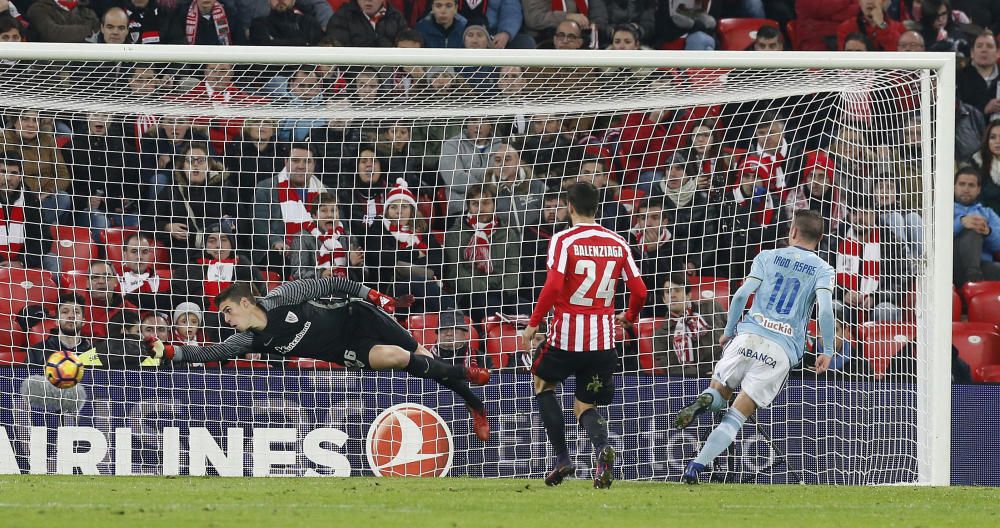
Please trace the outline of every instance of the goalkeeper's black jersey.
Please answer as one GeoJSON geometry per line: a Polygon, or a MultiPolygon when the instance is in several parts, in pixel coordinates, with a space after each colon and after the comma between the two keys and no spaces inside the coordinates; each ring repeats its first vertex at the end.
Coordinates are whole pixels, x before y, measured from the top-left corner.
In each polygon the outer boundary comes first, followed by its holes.
{"type": "Polygon", "coordinates": [[[360,297],[367,294],[368,289],[359,283],[340,278],[306,279],[285,283],[258,301],[267,314],[267,325],[264,330],[243,332],[232,336],[221,343],[204,347],[184,345],[176,347],[174,361],[197,362],[208,362],[237,357],[249,352],[313,358],[329,361],[336,361],[342,357],[345,340],[345,333],[350,331],[350,304],[344,300],[338,301],[318,300],[333,296],[360,297]]]}

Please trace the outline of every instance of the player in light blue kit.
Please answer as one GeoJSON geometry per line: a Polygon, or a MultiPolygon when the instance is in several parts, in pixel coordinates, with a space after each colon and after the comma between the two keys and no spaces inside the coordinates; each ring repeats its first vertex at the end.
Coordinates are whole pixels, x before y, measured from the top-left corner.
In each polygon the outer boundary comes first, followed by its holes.
{"type": "Polygon", "coordinates": [[[719,425],[712,431],[696,458],[687,465],[681,481],[697,485],[701,472],[732,443],[746,420],[760,407],[768,407],[782,387],[792,366],[801,361],[805,343],[805,334],[814,303],[818,304],[818,321],[824,350],[816,359],[816,374],[822,374],[827,370],[834,352],[835,334],[832,295],[836,277],[834,269],[816,254],[815,250],[823,234],[823,218],[816,211],[800,210],[795,213],[789,235],[789,247],[764,251],[754,259],[748,276],[733,297],[724,334],[720,339],[724,352],[716,367],[709,387],[677,415],[675,426],[679,429],[687,428],[703,411],[720,411],[738,387],[743,388],[719,425]],[[757,293],[748,313],[743,314],[749,297],[757,293]]]}

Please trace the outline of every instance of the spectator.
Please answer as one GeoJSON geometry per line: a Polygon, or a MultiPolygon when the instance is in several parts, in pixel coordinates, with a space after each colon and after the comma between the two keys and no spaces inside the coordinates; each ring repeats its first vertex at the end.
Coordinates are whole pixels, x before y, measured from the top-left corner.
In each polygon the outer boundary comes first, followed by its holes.
{"type": "Polygon", "coordinates": [[[776,195],[768,191],[767,184],[772,178],[767,164],[762,163],[757,156],[748,155],[739,168],[735,187],[726,192],[721,206],[716,230],[718,234],[717,245],[718,251],[714,254],[705,254],[705,260],[716,259],[715,275],[733,278],[744,277],[753,258],[766,246],[772,246],[777,237],[777,212],[774,200],[776,195]]]}
{"type": "Polygon", "coordinates": [[[429,195],[433,193],[433,187],[436,182],[436,178],[424,178],[423,157],[414,154],[411,131],[411,124],[404,121],[395,121],[390,123],[381,130],[380,141],[376,146],[377,153],[385,172],[387,180],[395,181],[399,178],[404,178],[411,188],[419,190],[422,194],[429,195]]]}
{"type": "Polygon", "coordinates": [[[859,13],[860,9],[857,0],[796,0],[795,5],[798,26],[799,42],[795,49],[805,51],[824,51],[842,49],[837,43],[836,36],[840,25],[846,21],[852,19],[859,13]]]}
{"type": "Polygon", "coordinates": [[[617,152],[617,164],[621,166],[623,183],[639,183],[641,189],[647,190],[651,182],[663,176],[656,171],[663,166],[669,154],[676,146],[676,138],[671,138],[669,128],[672,115],[667,109],[655,109],[650,111],[638,111],[627,114],[622,121],[617,152]]]}
{"type": "Polygon", "coordinates": [[[584,39],[581,26],[575,20],[565,20],[556,25],[556,30],[553,36],[553,45],[556,50],[574,50],[583,48],[585,39],[584,39]]]}
{"type": "Polygon", "coordinates": [[[137,311],[136,307],[125,299],[119,292],[118,278],[111,264],[102,260],[95,260],[90,263],[88,271],[87,290],[85,297],[85,323],[82,334],[94,338],[110,338],[108,324],[120,311],[137,311]]]}
{"type": "Polygon", "coordinates": [[[448,215],[460,214],[465,206],[468,185],[480,184],[485,181],[486,170],[489,165],[491,153],[500,146],[501,141],[493,136],[493,124],[478,116],[466,118],[462,133],[445,141],[442,146],[439,167],[439,174],[448,191],[448,215]]]}
{"type": "Polygon", "coordinates": [[[53,133],[40,131],[40,121],[38,113],[32,110],[17,111],[12,109],[5,117],[4,144],[20,155],[22,182],[26,189],[36,193],[42,207],[42,220],[47,224],[67,223],[65,218],[71,208],[71,200],[66,191],[71,184],[70,174],[53,133]]]}
{"type": "Polygon", "coordinates": [[[149,198],[154,199],[166,186],[172,179],[172,174],[179,164],[183,152],[187,150],[191,144],[210,144],[207,132],[203,127],[193,128],[191,117],[185,116],[164,115],[158,122],[158,126],[141,141],[141,147],[140,164],[142,169],[148,173],[142,178],[149,187],[149,198]]]}
{"type": "Polygon", "coordinates": [[[117,124],[112,128],[111,115],[92,111],[87,114],[81,130],[74,134],[65,152],[72,176],[71,193],[76,202],[75,209],[79,212],[77,224],[89,226],[95,230],[95,239],[99,240],[97,232],[111,226],[137,225],[138,201],[141,197],[141,182],[136,159],[129,153],[132,149],[127,146],[124,132],[119,130],[117,124]]]}
{"type": "Polygon", "coordinates": [[[541,197],[545,192],[545,185],[540,179],[535,179],[530,167],[523,164],[519,152],[509,144],[501,143],[491,153],[490,165],[486,172],[486,181],[497,187],[497,214],[505,225],[520,229],[528,225],[536,225],[538,221],[538,211],[541,197]]]}
{"type": "Polygon", "coordinates": [[[220,162],[210,157],[208,146],[192,144],[182,154],[182,161],[174,172],[172,184],[163,189],[154,203],[152,214],[146,213],[139,222],[144,232],[157,234],[163,246],[171,248],[172,263],[179,264],[189,262],[189,258],[197,258],[196,251],[203,247],[207,225],[224,218],[235,219],[240,215],[237,193],[220,162]]]}
{"type": "Polygon", "coordinates": [[[1000,218],[995,211],[979,202],[982,177],[978,170],[972,167],[966,167],[959,170],[955,177],[954,236],[954,280],[957,287],[967,282],[992,281],[1000,280],[1000,263],[996,262],[994,256],[1000,249],[1000,218]]]}
{"type": "Polygon", "coordinates": [[[206,338],[206,333],[203,327],[203,313],[201,307],[194,303],[189,301],[178,304],[172,313],[173,329],[173,338],[171,342],[182,345],[188,345],[201,346],[212,342],[206,338]]]}
{"type": "Polygon", "coordinates": [[[527,224],[523,230],[521,273],[520,280],[520,299],[537,299],[545,282],[547,268],[546,263],[549,244],[554,234],[566,227],[569,218],[564,195],[550,192],[542,196],[541,201],[539,224],[527,224]]]}
{"type": "Polygon", "coordinates": [[[467,19],[458,13],[456,0],[433,0],[431,12],[415,25],[415,29],[422,34],[424,41],[424,46],[428,48],[460,48],[464,47],[463,36],[467,23],[467,19]]]}
{"type": "Polygon", "coordinates": [[[897,43],[897,51],[904,52],[921,52],[926,51],[924,38],[919,31],[913,30],[907,30],[901,34],[897,43]]]}
{"type": "Polygon", "coordinates": [[[0,43],[15,42],[20,42],[24,40],[24,36],[23,33],[24,29],[20,22],[15,18],[7,14],[0,14],[0,43]]]}
{"type": "Polygon", "coordinates": [[[279,172],[279,156],[277,151],[276,138],[277,123],[269,118],[245,120],[240,134],[225,144],[225,157],[226,169],[230,174],[239,198],[239,203],[253,203],[254,189],[261,180],[279,172]]]}
{"type": "Polygon", "coordinates": [[[992,121],[987,127],[982,139],[980,148],[972,157],[973,165],[978,169],[983,178],[979,200],[983,205],[995,211],[1000,211],[1000,121],[992,121]]]}
{"type": "Polygon", "coordinates": [[[717,47],[713,33],[717,21],[708,13],[711,0],[692,0],[688,2],[681,2],[660,0],[655,15],[656,26],[657,46],[671,42],[683,37],[685,50],[713,50],[717,47]]]}
{"type": "Polygon", "coordinates": [[[783,36],[779,29],[767,24],[763,24],[756,32],[753,42],[749,48],[754,51],[784,51],[785,44],[783,36]]]}
{"type": "MultiPolygon", "coordinates": [[[[604,0],[582,0],[554,2],[546,0],[522,0],[522,5],[524,17],[524,28],[540,43],[559,31],[559,25],[565,21],[573,21],[576,25],[576,29],[582,32],[584,30],[591,31],[591,26],[594,26],[593,35],[603,34],[608,27],[609,23],[607,6],[604,0]]],[[[599,45],[595,38],[594,46],[599,45]]]]}
{"type": "Polygon", "coordinates": [[[75,2],[68,0],[36,0],[26,11],[27,18],[31,23],[31,27],[38,35],[41,41],[48,42],[82,43],[89,37],[99,30],[100,22],[97,15],[89,6],[89,1],[75,2]]]}
{"type": "Polygon", "coordinates": [[[721,356],[722,348],[719,342],[726,325],[726,312],[714,299],[702,300],[692,297],[686,274],[673,272],[663,283],[662,300],[668,311],[666,319],[655,328],[653,337],[654,367],[671,376],[698,378],[710,377],[715,364],[721,356]]]}
{"type": "Polygon", "coordinates": [[[576,181],[585,181],[594,184],[600,193],[601,200],[597,210],[596,219],[602,226],[623,235],[629,232],[631,225],[631,218],[629,212],[619,200],[617,193],[618,185],[612,181],[603,161],[593,158],[587,158],[580,163],[578,172],[575,176],[571,175],[563,179],[563,188],[576,181]]]}
{"type": "Polygon", "coordinates": [[[308,46],[315,45],[324,37],[324,30],[315,17],[295,9],[296,0],[268,0],[271,9],[268,15],[254,19],[250,27],[250,42],[255,45],[262,46],[308,46]]]}
{"type": "Polygon", "coordinates": [[[959,97],[963,102],[973,106],[980,110],[986,118],[992,120],[994,114],[1000,110],[1000,100],[997,96],[997,86],[1000,75],[997,64],[998,57],[997,43],[993,34],[989,31],[985,31],[975,38],[971,55],[971,63],[960,70],[957,75],[957,92],[959,97]]]}
{"type": "Polygon", "coordinates": [[[166,28],[166,12],[161,12],[158,2],[160,0],[125,0],[122,4],[129,17],[129,38],[131,42],[142,44],[156,44],[161,42],[162,33],[166,28]]]}
{"type": "Polygon", "coordinates": [[[964,38],[964,34],[958,29],[960,25],[967,25],[972,22],[964,12],[952,9],[950,0],[921,0],[921,14],[918,21],[922,30],[923,41],[932,43],[932,47],[937,43],[948,43],[949,47],[953,46],[956,38],[964,38]]]}
{"type": "Polygon", "coordinates": [[[634,24],[624,24],[613,27],[610,49],[623,51],[628,50],[637,50],[641,49],[641,42],[639,36],[639,28],[634,24]]]}
{"type": "MultiPolygon", "coordinates": [[[[710,213],[710,201],[709,192],[698,187],[703,178],[697,178],[690,174],[692,165],[686,162],[682,154],[676,152],[666,177],[655,185],[649,196],[659,202],[673,221],[675,237],[687,246],[687,251],[696,255],[702,252],[706,235],[714,235],[706,221],[715,214],[710,213]]],[[[691,262],[699,263],[698,259],[691,258],[691,262]]]]}
{"type": "Polygon", "coordinates": [[[845,35],[842,51],[857,52],[864,52],[873,51],[873,47],[868,38],[863,33],[857,32],[853,32],[845,35]]]}
{"type": "MultiPolygon", "coordinates": [[[[239,27],[248,32],[254,19],[268,16],[272,9],[270,0],[232,0],[234,7],[234,16],[239,27]]],[[[295,0],[294,9],[309,15],[316,19],[320,27],[325,30],[331,24],[334,11],[331,3],[326,0],[295,0]]],[[[345,2],[338,10],[347,6],[345,2]]],[[[341,45],[346,45],[342,40],[341,45]]]]}
{"type": "Polygon", "coordinates": [[[901,305],[905,295],[909,293],[911,273],[908,268],[909,255],[905,245],[894,236],[891,230],[879,225],[873,197],[859,192],[853,195],[849,208],[848,220],[839,239],[836,254],[837,287],[835,293],[835,306],[840,312],[841,319],[853,325],[863,321],[898,321],[902,319],[901,305]]]}
{"type": "Polygon", "coordinates": [[[339,199],[341,207],[345,214],[341,216],[349,222],[351,231],[360,233],[368,226],[375,222],[382,209],[385,197],[388,190],[388,183],[381,168],[381,163],[375,155],[375,149],[368,145],[363,145],[357,158],[353,177],[347,180],[340,190],[339,199]]]}
{"type": "Polygon", "coordinates": [[[693,125],[683,140],[680,148],[687,150],[685,155],[689,170],[697,175],[698,189],[709,193],[709,202],[715,203],[721,201],[721,197],[728,185],[727,179],[732,159],[724,154],[721,147],[722,142],[717,129],[718,124],[716,120],[711,118],[707,118],[693,125]]]}
{"type": "Polygon", "coordinates": [[[453,285],[460,305],[470,310],[475,321],[482,321],[487,315],[498,312],[518,312],[522,308],[517,297],[518,278],[520,265],[520,239],[516,230],[508,229],[495,214],[496,189],[488,185],[469,185],[466,194],[467,201],[466,215],[445,234],[445,275],[453,285]]]}
{"type": "Polygon", "coordinates": [[[111,263],[120,268],[120,274],[117,279],[120,286],[120,291],[129,303],[143,310],[169,306],[170,281],[159,274],[155,268],[154,263],[155,259],[154,246],[148,235],[139,233],[131,233],[124,242],[121,262],[111,263]]]}
{"type": "Polygon", "coordinates": [[[129,15],[124,9],[117,7],[112,7],[105,12],[101,19],[99,30],[85,40],[88,42],[97,43],[122,44],[131,44],[136,42],[131,39],[129,28],[129,15]]]}
{"type": "Polygon", "coordinates": [[[907,245],[907,251],[911,257],[923,257],[923,221],[920,215],[916,211],[904,209],[901,205],[900,200],[901,191],[899,179],[893,175],[884,175],[874,183],[874,199],[875,209],[878,214],[878,224],[891,230],[899,241],[907,245]]]}
{"type": "MultiPolygon", "coordinates": [[[[125,76],[126,82],[122,92],[123,99],[146,102],[162,98],[166,83],[157,66],[150,63],[133,63],[125,76]]],[[[123,133],[132,147],[129,151],[138,153],[141,149],[140,144],[147,135],[156,132],[159,122],[159,116],[154,114],[134,114],[121,116],[123,133]]]]}
{"type": "Polygon", "coordinates": [[[652,198],[641,203],[636,210],[636,224],[629,234],[628,240],[635,259],[650,290],[655,289],[655,284],[648,284],[657,277],[672,273],[685,273],[689,267],[694,268],[693,264],[689,265],[690,253],[684,241],[677,238],[674,234],[662,199],[652,198]]]}
{"type": "MultiPolygon", "coordinates": [[[[783,205],[781,213],[782,224],[790,225],[796,210],[807,209],[820,213],[824,220],[824,233],[837,233],[846,214],[839,189],[834,183],[836,166],[824,150],[817,150],[806,153],[804,162],[799,179],[800,184],[794,187],[788,195],[783,205]]],[[[827,249],[829,236],[820,240],[820,248],[827,249]]]]}
{"type": "MultiPolygon", "coordinates": [[[[22,164],[19,154],[11,150],[2,150],[0,156],[0,219],[7,226],[0,238],[0,267],[41,267],[43,255],[50,240],[45,234],[48,230],[42,228],[51,224],[43,220],[43,211],[46,206],[39,202],[39,194],[23,187],[22,164]]],[[[45,268],[58,272],[58,264],[50,265],[45,268]]]]}
{"type": "Polygon", "coordinates": [[[366,267],[376,270],[381,291],[394,291],[396,296],[412,294],[419,303],[412,309],[416,312],[437,312],[441,310],[443,251],[435,238],[427,234],[426,223],[417,217],[416,200],[404,180],[400,179],[386,197],[381,221],[373,223],[360,231],[359,238],[363,245],[366,267]]]}
{"type": "Polygon", "coordinates": [[[635,33],[636,49],[639,49],[639,44],[651,45],[654,41],[656,26],[656,16],[657,2],[653,0],[606,0],[609,18],[608,22],[612,29],[611,34],[612,39],[619,28],[632,26],[635,33]]]}
{"type": "Polygon", "coordinates": [[[845,41],[848,34],[856,32],[866,35],[874,51],[895,51],[900,35],[905,31],[905,27],[900,22],[889,17],[886,10],[891,0],[858,0],[859,11],[856,17],[844,20],[837,29],[838,49],[845,49],[845,41]]]}
{"type": "Polygon", "coordinates": [[[328,193],[319,197],[316,207],[315,216],[316,230],[307,233],[301,232],[292,238],[288,260],[291,270],[290,279],[294,280],[301,279],[350,276],[357,280],[363,279],[364,254],[353,244],[351,235],[340,219],[338,203],[334,195],[328,193]]]}
{"type": "Polygon", "coordinates": [[[339,8],[333,15],[327,27],[327,34],[345,46],[352,47],[385,47],[400,46],[396,39],[401,33],[407,30],[407,23],[402,13],[391,5],[386,5],[385,0],[350,0],[339,8]]]}
{"type": "Polygon", "coordinates": [[[953,0],[952,4],[954,9],[960,10],[968,15],[971,19],[973,23],[980,27],[991,30],[995,34],[1000,33],[1000,0],[953,0]]]}
{"type": "Polygon", "coordinates": [[[985,135],[986,121],[981,111],[973,106],[963,102],[956,96],[955,121],[955,161],[960,162],[966,161],[977,152],[985,135]]]}
{"type": "Polygon", "coordinates": [[[788,181],[785,172],[786,161],[792,156],[788,143],[784,135],[786,126],[786,122],[775,111],[768,111],[763,113],[755,129],[755,137],[750,149],[750,155],[756,156],[760,163],[764,165],[769,178],[765,183],[769,192],[779,192],[783,200],[787,195],[787,187],[798,182],[788,181]]]}
{"type": "Polygon", "coordinates": [[[546,114],[537,114],[529,117],[525,116],[527,130],[521,149],[523,160],[532,165],[535,176],[548,180],[548,187],[559,186],[558,182],[567,172],[567,164],[574,146],[571,141],[562,132],[560,120],[554,116],[546,114]]]}
{"type": "Polygon", "coordinates": [[[471,25],[481,25],[487,28],[488,34],[492,35],[492,49],[535,49],[535,42],[530,35],[522,31],[523,21],[522,5],[520,0],[500,0],[492,2],[485,2],[473,0],[458,0],[459,12],[471,25]]]}
{"type": "MultiPolygon", "coordinates": [[[[350,120],[340,117],[332,117],[318,127],[311,130],[309,134],[309,141],[318,156],[318,173],[329,175],[325,181],[329,187],[340,187],[341,183],[338,178],[345,172],[355,172],[359,146],[363,141],[363,129],[350,120]]],[[[348,109],[350,105],[343,101],[331,101],[326,104],[327,112],[336,116],[339,112],[348,109]]]]}
{"type": "Polygon", "coordinates": [[[167,313],[156,311],[146,313],[141,319],[140,328],[141,335],[145,340],[153,336],[165,343],[170,343],[172,340],[172,335],[170,319],[167,313]]]}
{"type": "MultiPolygon", "coordinates": [[[[290,77],[277,76],[274,80],[275,94],[285,106],[305,110],[314,109],[318,114],[324,102],[323,86],[315,65],[301,65],[292,72],[290,77]]],[[[277,140],[285,142],[299,142],[305,140],[313,127],[321,127],[326,123],[326,119],[316,118],[283,119],[279,123],[277,140]]]]}
{"type": "Polygon", "coordinates": [[[315,228],[313,214],[318,198],[329,191],[315,174],[315,155],[310,145],[298,142],[291,146],[289,155],[281,172],[259,183],[255,190],[253,232],[255,256],[252,260],[259,264],[266,263],[272,266],[283,266],[293,237],[301,231],[309,232],[315,228]]]}
{"type": "MultiPolygon", "coordinates": [[[[259,97],[251,96],[237,86],[234,77],[234,65],[225,63],[205,63],[201,68],[202,79],[189,91],[181,97],[182,101],[201,108],[210,107],[216,108],[237,106],[246,107],[256,104],[262,104],[267,102],[259,97]]],[[[195,121],[194,126],[207,129],[212,145],[213,152],[224,152],[226,142],[232,140],[242,132],[243,118],[203,118],[195,121]]]]}
{"type": "MultiPolygon", "coordinates": [[[[434,356],[446,362],[457,365],[471,366],[486,365],[485,358],[481,357],[476,350],[472,348],[470,339],[471,331],[466,314],[461,311],[449,310],[441,313],[438,321],[437,342],[428,349],[434,356]]],[[[489,366],[489,368],[498,368],[498,366],[489,366]]]]}
{"type": "Polygon", "coordinates": [[[230,11],[218,0],[194,0],[186,5],[181,5],[174,11],[171,19],[167,26],[164,38],[166,44],[211,45],[226,45],[241,44],[245,41],[243,33],[235,23],[230,21],[230,11]]]}
{"type": "Polygon", "coordinates": [[[58,325],[45,340],[28,349],[28,365],[45,365],[49,355],[61,351],[72,352],[79,355],[94,348],[91,342],[81,335],[84,324],[84,301],[78,295],[61,295],[57,307],[57,317],[58,325]]]}
{"type": "MultiPolygon", "coordinates": [[[[486,26],[475,24],[467,24],[463,34],[463,47],[466,49],[490,49],[492,46],[492,38],[486,26]]],[[[495,69],[491,67],[470,67],[477,71],[481,71],[487,68],[491,71],[495,69]]],[[[468,68],[467,66],[462,73],[468,68]]],[[[472,75],[464,74],[471,77],[472,75]]]]}

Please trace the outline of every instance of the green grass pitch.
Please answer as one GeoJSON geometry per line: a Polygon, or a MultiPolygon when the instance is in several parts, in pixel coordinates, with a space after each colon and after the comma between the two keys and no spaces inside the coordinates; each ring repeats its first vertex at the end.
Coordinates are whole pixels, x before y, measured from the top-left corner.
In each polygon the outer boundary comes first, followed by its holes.
{"type": "Polygon", "coordinates": [[[1000,526],[1000,488],[768,486],[706,484],[695,487],[656,482],[616,482],[610,490],[593,490],[589,481],[571,480],[553,489],[536,480],[336,478],[284,478],[21,476],[4,475],[0,477],[0,526],[36,528],[54,526],[78,528],[118,526],[187,528],[202,527],[406,527],[499,527],[522,528],[541,526],[556,528],[670,526],[697,528],[712,526],[735,528],[793,526],[797,528],[875,526],[879,527],[1000,526]]]}

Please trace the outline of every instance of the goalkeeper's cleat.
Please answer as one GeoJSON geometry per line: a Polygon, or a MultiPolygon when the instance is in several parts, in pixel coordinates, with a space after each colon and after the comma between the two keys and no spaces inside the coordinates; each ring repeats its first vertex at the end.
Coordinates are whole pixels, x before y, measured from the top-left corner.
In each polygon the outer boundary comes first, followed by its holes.
{"type": "Polygon", "coordinates": [[[575,473],[575,469],[567,457],[566,459],[557,459],[555,466],[545,477],[544,481],[547,486],[556,486],[562,483],[565,478],[575,473]]]}
{"type": "Polygon", "coordinates": [[[480,408],[476,409],[469,405],[469,411],[473,420],[473,429],[477,437],[484,442],[488,441],[490,434],[490,427],[485,408],[480,408]]]}
{"type": "Polygon", "coordinates": [[[613,481],[613,471],[615,458],[616,454],[614,449],[609,445],[603,448],[598,454],[594,480],[594,488],[605,489],[610,488],[613,481]]]}
{"type": "Polygon", "coordinates": [[[465,379],[472,384],[481,386],[487,384],[490,380],[490,371],[486,368],[475,366],[465,367],[465,379]]]}
{"type": "Polygon", "coordinates": [[[677,415],[674,424],[677,429],[684,429],[694,421],[697,417],[708,409],[711,404],[713,399],[711,395],[707,393],[702,393],[690,404],[682,409],[677,415]]]}
{"type": "Polygon", "coordinates": [[[705,468],[705,466],[692,460],[687,466],[681,478],[681,482],[691,485],[695,485],[699,484],[699,475],[705,468]]]}

